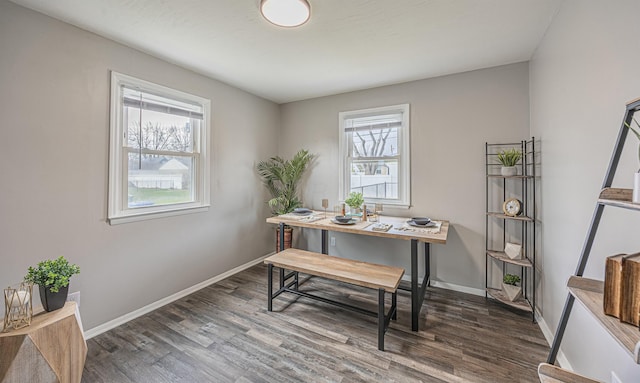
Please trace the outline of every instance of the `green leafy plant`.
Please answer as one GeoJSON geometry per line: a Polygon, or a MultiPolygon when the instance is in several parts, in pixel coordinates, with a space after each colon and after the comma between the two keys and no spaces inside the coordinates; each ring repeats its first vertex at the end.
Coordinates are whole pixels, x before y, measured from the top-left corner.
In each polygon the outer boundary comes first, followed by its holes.
{"type": "Polygon", "coordinates": [[[46,260],[38,263],[36,267],[29,267],[27,275],[24,278],[25,281],[49,288],[51,292],[58,292],[60,288],[68,286],[70,277],[80,273],[80,267],[74,264],[70,264],[63,256],[61,256],[54,260],[46,260]]]}
{"type": "Polygon", "coordinates": [[[506,167],[515,166],[522,157],[522,153],[519,149],[511,148],[513,149],[503,150],[497,154],[497,159],[502,165],[506,167]]]}
{"type": "Polygon", "coordinates": [[[348,197],[345,201],[346,204],[352,208],[356,209],[361,207],[363,205],[364,201],[363,194],[358,192],[351,192],[348,197]]]}
{"type": "MultiPolygon", "coordinates": [[[[640,132],[632,127],[626,122],[625,121],[625,126],[631,131],[633,132],[640,142],[640,132]]],[[[638,128],[640,128],[640,124],[638,122],[634,117],[633,120],[638,128]]],[[[638,150],[638,156],[640,162],[640,145],[639,143],[638,150]]],[[[640,172],[640,169],[637,171],[640,172]]]]}
{"type": "Polygon", "coordinates": [[[298,195],[298,185],[305,171],[314,158],[314,155],[303,149],[296,153],[291,160],[286,160],[278,156],[270,158],[269,160],[261,161],[257,164],[257,170],[261,178],[263,183],[269,192],[272,198],[267,202],[275,216],[292,212],[294,209],[302,206],[302,202],[298,195]]]}
{"type": "Polygon", "coordinates": [[[519,276],[512,274],[505,274],[503,278],[503,282],[506,284],[516,286],[519,282],[520,284],[521,279],[519,276]]]}

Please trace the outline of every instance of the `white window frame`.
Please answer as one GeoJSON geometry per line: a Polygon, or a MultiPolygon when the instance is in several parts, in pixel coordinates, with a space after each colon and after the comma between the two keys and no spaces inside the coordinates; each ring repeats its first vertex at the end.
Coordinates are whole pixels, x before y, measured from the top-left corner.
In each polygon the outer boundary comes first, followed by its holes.
{"type": "Polygon", "coordinates": [[[177,215],[207,211],[210,205],[209,165],[210,159],[209,148],[210,126],[210,115],[211,105],[210,100],[113,71],[111,72],[109,176],[108,215],[108,221],[111,225],[177,215]],[[128,173],[126,168],[128,164],[128,153],[125,147],[127,127],[123,124],[123,86],[186,102],[195,103],[202,105],[204,115],[200,131],[194,138],[193,148],[194,158],[193,188],[194,198],[192,202],[143,207],[132,209],[128,207],[128,173]]]}
{"type": "Polygon", "coordinates": [[[345,130],[346,126],[345,122],[350,119],[395,113],[402,113],[402,126],[399,130],[398,144],[399,148],[398,165],[398,199],[365,198],[366,202],[373,203],[381,203],[385,205],[402,208],[409,208],[411,203],[410,192],[411,187],[410,174],[410,104],[396,105],[342,112],[339,113],[339,198],[344,201],[347,197],[351,189],[350,171],[352,162],[350,148],[350,144],[345,130]]]}

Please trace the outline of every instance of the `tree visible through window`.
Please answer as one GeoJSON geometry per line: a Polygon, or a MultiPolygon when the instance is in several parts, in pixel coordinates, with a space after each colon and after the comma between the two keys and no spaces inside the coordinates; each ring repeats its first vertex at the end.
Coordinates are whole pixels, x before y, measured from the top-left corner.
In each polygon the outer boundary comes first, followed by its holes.
{"type": "Polygon", "coordinates": [[[388,107],[340,113],[341,182],[340,187],[341,198],[345,198],[350,192],[361,192],[367,200],[397,205],[409,205],[409,143],[408,104],[388,107]]]}
{"type": "Polygon", "coordinates": [[[110,221],[120,218],[202,207],[208,204],[207,185],[207,118],[209,101],[164,87],[115,73],[112,77],[112,141],[110,183],[110,221]]]}

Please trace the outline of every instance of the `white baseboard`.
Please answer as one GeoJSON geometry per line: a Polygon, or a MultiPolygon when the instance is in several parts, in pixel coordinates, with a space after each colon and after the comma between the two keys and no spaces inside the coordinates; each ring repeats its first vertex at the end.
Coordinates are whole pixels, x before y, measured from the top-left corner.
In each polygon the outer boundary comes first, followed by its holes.
{"type": "Polygon", "coordinates": [[[85,339],[89,339],[105,332],[134,319],[188,295],[203,288],[220,281],[235,274],[262,262],[267,257],[274,253],[270,253],[261,257],[239,266],[235,268],[192,286],[176,293],[147,305],[138,309],[90,329],[84,332],[85,339]]]}
{"type": "MultiPolygon", "coordinates": [[[[550,329],[543,317],[536,311],[536,319],[539,326],[545,338],[551,347],[555,334],[550,329]]],[[[558,363],[561,368],[573,371],[573,369],[571,365],[566,357],[563,353],[561,348],[558,353],[556,358],[558,363]]]]}
{"type": "Polygon", "coordinates": [[[436,281],[432,280],[430,284],[431,286],[446,289],[464,293],[480,296],[485,296],[485,290],[471,287],[463,286],[446,282],[440,281],[436,281]]]}

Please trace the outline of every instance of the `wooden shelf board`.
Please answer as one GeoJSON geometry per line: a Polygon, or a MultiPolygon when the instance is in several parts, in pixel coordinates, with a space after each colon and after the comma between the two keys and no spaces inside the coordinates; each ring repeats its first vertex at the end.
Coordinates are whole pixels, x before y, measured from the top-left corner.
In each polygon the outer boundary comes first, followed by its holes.
{"type": "Polygon", "coordinates": [[[617,340],[632,357],[636,364],[640,364],[640,332],[638,328],[630,324],[620,322],[618,318],[610,316],[604,314],[603,305],[603,300],[604,282],[596,280],[574,276],[571,276],[567,284],[570,293],[584,306],[586,310],[590,312],[612,336],[613,338],[617,340]]]}
{"type": "Polygon", "coordinates": [[[594,380],[556,366],[545,363],[541,363],[538,368],[538,372],[539,378],[541,383],[601,383],[601,382],[594,380]]]}
{"type": "Polygon", "coordinates": [[[606,188],[601,191],[598,201],[599,204],[619,207],[627,209],[640,210],[640,204],[636,204],[632,203],[632,189],[610,188],[606,188]]]}
{"type": "Polygon", "coordinates": [[[532,267],[532,263],[528,259],[524,258],[518,259],[512,259],[507,256],[503,251],[499,251],[487,250],[486,254],[493,258],[501,261],[507,263],[513,264],[524,267],[532,267]]]}
{"type": "Polygon", "coordinates": [[[495,299],[505,304],[518,309],[529,312],[532,312],[532,309],[530,305],[524,298],[520,298],[515,301],[510,301],[507,297],[502,290],[490,288],[486,288],[487,293],[495,299]]]}
{"type": "Polygon", "coordinates": [[[505,215],[505,214],[498,212],[487,212],[486,215],[502,219],[514,220],[525,221],[533,221],[533,219],[527,216],[516,216],[514,217],[505,215]]]}

